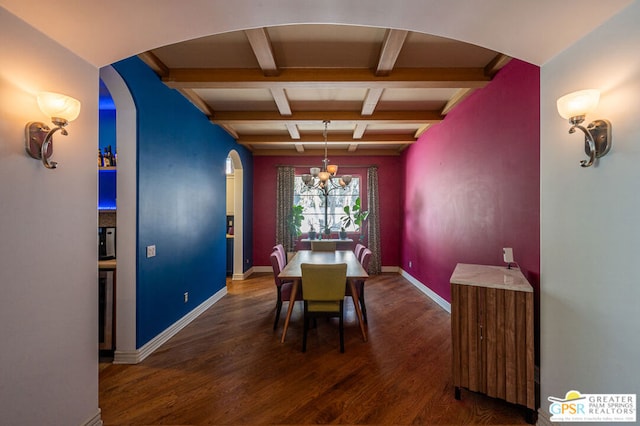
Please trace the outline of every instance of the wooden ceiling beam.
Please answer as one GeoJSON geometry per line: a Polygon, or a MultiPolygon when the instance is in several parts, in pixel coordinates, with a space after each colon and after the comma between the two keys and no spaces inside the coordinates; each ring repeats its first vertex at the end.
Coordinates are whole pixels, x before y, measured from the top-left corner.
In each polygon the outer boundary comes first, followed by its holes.
{"type": "Polygon", "coordinates": [[[186,88],[182,88],[178,90],[181,94],[195,106],[209,118],[211,118],[214,114],[213,110],[201,97],[196,94],[194,90],[186,88]]]}
{"type": "Polygon", "coordinates": [[[509,56],[500,53],[495,56],[484,68],[485,75],[491,78],[493,78],[497,72],[501,69],[508,63],[509,63],[512,58],[509,56]]]}
{"type": "Polygon", "coordinates": [[[139,58],[153,70],[156,74],[162,78],[168,77],[170,73],[170,69],[153,53],[149,50],[138,55],[139,58]]]}
{"type": "Polygon", "coordinates": [[[267,122],[284,124],[293,122],[297,124],[317,124],[327,120],[334,122],[367,123],[367,124],[380,123],[411,124],[417,124],[436,123],[442,121],[443,117],[439,111],[380,111],[368,116],[362,116],[359,112],[349,111],[306,111],[294,112],[289,116],[283,116],[277,112],[271,111],[216,111],[210,120],[218,124],[263,124],[267,122]]]}
{"type": "Polygon", "coordinates": [[[404,30],[388,29],[381,51],[376,72],[376,76],[388,76],[394,68],[397,58],[403,46],[409,31],[404,30]]]}
{"type": "Polygon", "coordinates": [[[171,88],[263,88],[267,89],[276,88],[382,88],[480,88],[486,86],[490,81],[483,68],[398,68],[389,76],[375,76],[371,70],[359,68],[328,68],[314,69],[300,68],[282,69],[278,76],[265,76],[261,69],[183,69],[170,69],[169,75],[162,79],[171,88]]]}
{"type": "MultiPolygon", "coordinates": [[[[360,149],[356,151],[344,150],[331,150],[327,153],[329,157],[370,156],[398,156],[402,154],[396,147],[391,149],[360,149]]],[[[291,156],[300,157],[305,156],[324,157],[324,150],[304,150],[304,152],[298,152],[292,148],[290,149],[259,149],[252,151],[253,156],[291,156]]]]}
{"type": "Polygon", "coordinates": [[[457,105],[463,100],[471,94],[475,89],[463,88],[457,91],[448,101],[441,111],[442,115],[446,115],[457,105]]]}
{"type": "MultiPolygon", "coordinates": [[[[392,144],[403,143],[410,144],[416,141],[412,134],[376,134],[368,135],[362,139],[354,140],[350,133],[339,134],[331,133],[327,137],[327,144],[345,143],[354,144],[358,143],[377,144],[392,144]]],[[[238,143],[245,145],[266,145],[289,144],[324,144],[324,137],[321,135],[306,135],[302,136],[298,139],[290,139],[285,136],[277,135],[241,135],[237,140],[238,143]]]]}
{"type": "Polygon", "coordinates": [[[266,28],[258,28],[254,29],[244,30],[256,58],[261,69],[265,76],[275,76],[279,74],[279,70],[275,58],[271,42],[268,34],[266,28]]]}

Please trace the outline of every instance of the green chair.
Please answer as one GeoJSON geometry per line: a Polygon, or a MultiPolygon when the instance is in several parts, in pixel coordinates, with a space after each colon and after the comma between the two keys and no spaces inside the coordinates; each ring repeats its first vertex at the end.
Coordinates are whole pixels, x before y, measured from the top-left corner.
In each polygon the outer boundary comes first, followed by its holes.
{"type": "Polygon", "coordinates": [[[339,317],[340,352],[344,353],[343,303],[345,295],[346,272],[347,268],[347,264],[306,264],[301,264],[303,297],[304,303],[304,330],[303,337],[302,352],[306,352],[306,344],[310,318],[323,317],[339,317]]]}
{"type": "Polygon", "coordinates": [[[334,241],[326,241],[319,240],[315,241],[311,241],[311,247],[312,251],[336,251],[336,242],[334,241]]]}

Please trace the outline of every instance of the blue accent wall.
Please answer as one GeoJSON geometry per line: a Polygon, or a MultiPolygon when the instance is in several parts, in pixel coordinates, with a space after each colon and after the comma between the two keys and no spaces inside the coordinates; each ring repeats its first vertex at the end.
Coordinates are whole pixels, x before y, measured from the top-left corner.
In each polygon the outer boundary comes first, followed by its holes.
{"type": "Polygon", "coordinates": [[[226,178],[224,174],[225,159],[232,148],[241,155],[244,170],[245,236],[245,268],[252,267],[252,155],[223,130],[214,124],[178,92],[165,86],[152,70],[136,57],[117,62],[113,65],[128,85],[137,108],[138,135],[137,154],[138,192],[136,330],[137,348],[141,347],[225,286],[226,258],[226,178]],[[146,258],[147,245],[156,245],[156,257],[146,258]],[[184,292],[189,292],[189,301],[184,303],[184,292]]]}

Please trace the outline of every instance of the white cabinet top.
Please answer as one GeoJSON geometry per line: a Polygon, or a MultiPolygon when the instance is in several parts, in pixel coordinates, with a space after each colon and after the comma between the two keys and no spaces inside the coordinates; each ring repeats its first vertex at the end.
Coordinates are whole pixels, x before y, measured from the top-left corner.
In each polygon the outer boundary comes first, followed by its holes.
{"type": "Polygon", "coordinates": [[[482,265],[466,264],[458,263],[450,279],[450,283],[453,284],[477,286],[515,291],[534,292],[532,287],[519,269],[509,269],[505,266],[496,266],[482,265]]]}

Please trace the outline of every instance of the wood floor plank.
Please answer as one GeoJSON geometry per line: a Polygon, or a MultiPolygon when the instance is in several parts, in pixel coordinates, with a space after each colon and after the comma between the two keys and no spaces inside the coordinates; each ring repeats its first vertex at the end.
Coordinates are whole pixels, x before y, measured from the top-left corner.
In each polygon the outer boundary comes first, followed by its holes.
{"type": "Polygon", "coordinates": [[[345,301],[345,354],[339,352],[337,321],[319,319],[316,328],[310,330],[306,353],[301,352],[302,324],[302,304],[297,304],[294,308],[286,341],[280,344],[283,320],[275,333],[272,329],[275,310],[275,291],[272,274],[255,274],[247,280],[228,282],[228,294],[141,363],[137,365],[101,365],[99,402],[104,425],[307,424],[525,424],[523,408],[473,392],[463,391],[461,402],[453,399],[450,315],[397,274],[383,274],[372,277],[366,282],[367,326],[368,342],[363,342],[352,301],[345,301]]]}

